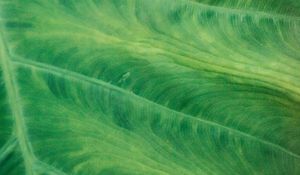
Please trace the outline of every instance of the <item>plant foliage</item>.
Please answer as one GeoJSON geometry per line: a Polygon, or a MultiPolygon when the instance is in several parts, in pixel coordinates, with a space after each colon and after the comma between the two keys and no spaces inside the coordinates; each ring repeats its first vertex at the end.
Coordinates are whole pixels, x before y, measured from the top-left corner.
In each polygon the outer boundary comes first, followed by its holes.
{"type": "Polygon", "coordinates": [[[33,0],[0,0],[0,72],[0,174],[7,175],[23,174],[32,175],[40,174],[59,175],[127,175],[150,174],[191,175],[195,174],[228,175],[240,174],[295,175],[300,173],[300,0],[294,0],[33,0]]]}

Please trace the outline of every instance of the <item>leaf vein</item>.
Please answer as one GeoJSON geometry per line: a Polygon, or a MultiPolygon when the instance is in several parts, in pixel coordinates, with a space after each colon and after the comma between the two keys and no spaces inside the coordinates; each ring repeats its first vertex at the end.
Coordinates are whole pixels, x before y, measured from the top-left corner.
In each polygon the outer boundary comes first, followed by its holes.
{"type": "Polygon", "coordinates": [[[16,58],[12,59],[13,63],[22,67],[33,69],[43,72],[49,73],[60,77],[65,78],[71,79],[75,81],[85,82],[106,88],[123,93],[129,95],[133,98],[153,105],[157,107],[174,113],[189,119],[199,122],[228,131],[235,134],[246,137],[254,141],[256,141],[262,144],[267,145],[283,152],[293,157],[300,159],[300,155],[297,154],[277,144],[262,139],[253,135],[244,132],[221,124],[216,122],[200,118],[196,118],[187,114],[166,107],[162,105],[149,100],[130,92],[98,79],[91,77],[85,76],[85,75],[68,70],[60,68],[46,64],[21,58],[16,58]]]}

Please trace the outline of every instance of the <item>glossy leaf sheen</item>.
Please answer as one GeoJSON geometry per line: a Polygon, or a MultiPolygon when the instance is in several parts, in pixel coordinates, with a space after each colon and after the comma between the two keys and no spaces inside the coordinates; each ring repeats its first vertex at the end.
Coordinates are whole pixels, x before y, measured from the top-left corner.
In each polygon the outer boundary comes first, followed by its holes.
{"type": "Polygon", "coordinates": [[[0,174],[11,175],[17,174],[86,175],[99,175],[160,174],[165,175],[214,174],[218,175],[249,174],[289,175],[300,174],[300,0],[294,0],[106,0],[0,0],[0,21],[1,25],[0,58],[0,174]]]}

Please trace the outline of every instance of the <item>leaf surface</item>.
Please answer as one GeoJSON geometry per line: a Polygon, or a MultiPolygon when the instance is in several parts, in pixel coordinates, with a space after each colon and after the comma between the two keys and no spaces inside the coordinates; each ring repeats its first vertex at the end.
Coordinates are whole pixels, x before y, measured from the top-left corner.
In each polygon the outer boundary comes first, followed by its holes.
{"type": "Polygon", "coordinates": [[[300,61],[300,8],[298,0],[239,1],[189,0],[91,0],[84,1],[65,0],[0,0],[1,37],[0,48],[1,57],[0,70],[0,174],[49,174],[53,175],[80,174],[123,174],[229,174],[300,174],[300,168],[300,61]]]}

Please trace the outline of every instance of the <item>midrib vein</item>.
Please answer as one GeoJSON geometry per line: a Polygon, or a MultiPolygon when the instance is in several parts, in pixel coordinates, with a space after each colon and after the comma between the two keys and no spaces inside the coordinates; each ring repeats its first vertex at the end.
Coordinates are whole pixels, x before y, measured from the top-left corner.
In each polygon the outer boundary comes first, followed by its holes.
{"type": "Polygon", "coordinates": [[[31,148],[31,146],[28,140],[26,127],[23,115],[23,111],[22,107],[20,103],[20,98],[18,93],[17,82],[15,79],[15,77],[12,65],[11,66],[11,61],[9,57],[9,53],[4,40],[2,32],[0,34],[0,40],[1,62],[6,90],[8,94],[8,98],[10,106],[14,120],[15,133],[21,150],[24,161],[26,173],[28,175],[32,175],[34,174],[32,166],[33,166],[34,161],[35,157],[31,148]]]}
{"type": "Polygon", "coordinates": [[[262,140],[262,139],[244,132],[233,128],[228,127],[216,122],[194,117],[184,113],[166,107],[153,101],[147,99],[130,92],[118,87],[101,80],[68,70],[57,67],[51,65],[25,59],[17,57],[13,57],[12,62],[18,66],[20,66],[52,74],[63,78],[67,78],[76,81],[89,83],[122,93],[138,100],[152,105],[156,107],[179,115],[189,119],[193,120],[228,131],[236,134],[242,136],[269,146],[281,151],[291,156],[299,159],[300,155],[297,154],[281,146],[276,144],[269,141],[262,140]]]}

